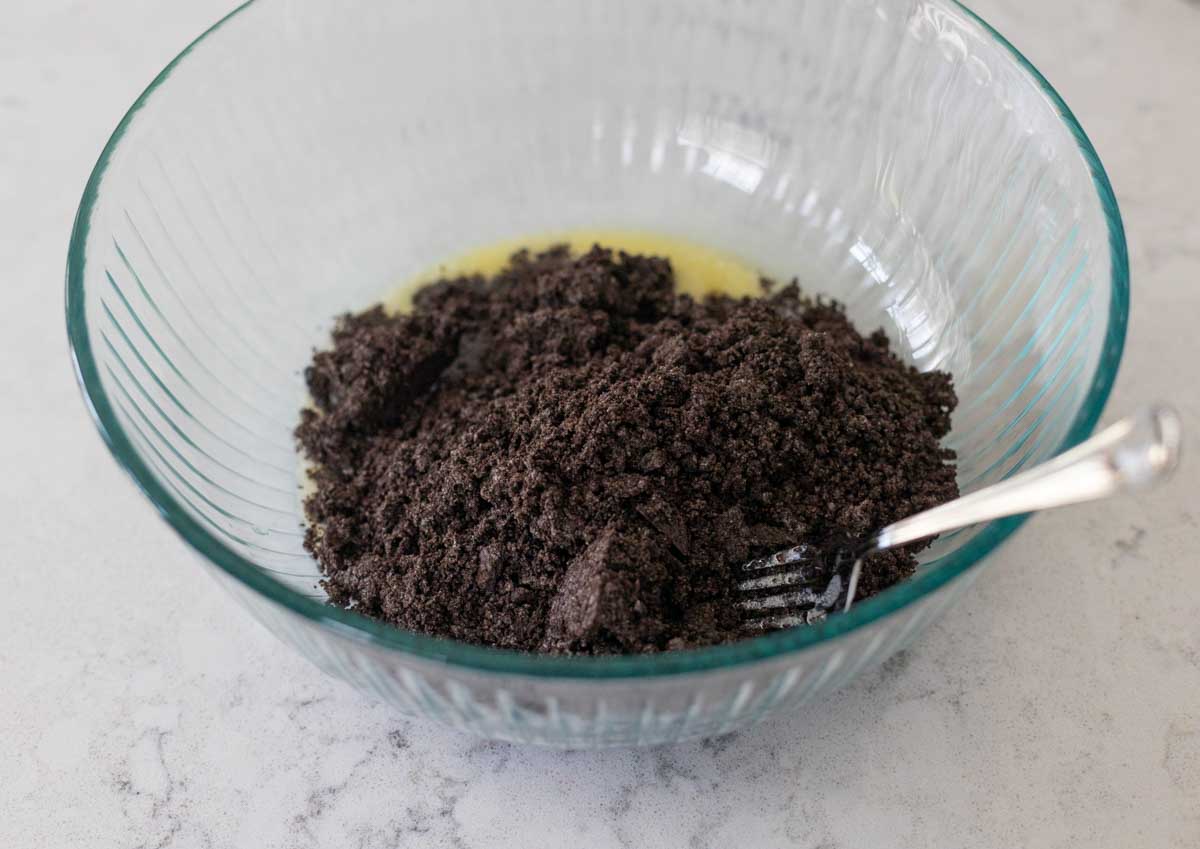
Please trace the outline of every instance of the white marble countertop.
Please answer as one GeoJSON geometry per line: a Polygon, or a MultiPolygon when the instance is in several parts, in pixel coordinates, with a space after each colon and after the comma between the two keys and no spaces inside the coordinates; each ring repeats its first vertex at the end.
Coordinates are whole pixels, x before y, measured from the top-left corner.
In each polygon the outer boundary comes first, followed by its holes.
{"type": "MultiPolygon", "coordinates": [[[[1002,550],[963,601],[906,654],[807,712],[716,743],[653,751],[561,754],[485,744],[399,719],[316,671],[241,612],[195,564],[108,457],[82,407],[68,364],[62,318],[62,272],[70,224],[86,175],[120,114],[173,53],[230,6],[230,0],[9,1],[0,30],[0,259],[7,301],[0,317],[0,512],[3,522],[0,663],[0,846],[16,849],[399,847],[839,847],[1200,847],[1200,450],[1172,484],[1142,501],[1105,503],[1036,518],[1002,550]]],[[[1129,342],[1110,412],[1158,397],[1175,400],[1195,436],[1200,422],[1200,4],[1194,0],[979,0],[977,9],[1038,63],[1079,115],[1111,173],[1129,230],[1135,286],[1129,342]]]]}

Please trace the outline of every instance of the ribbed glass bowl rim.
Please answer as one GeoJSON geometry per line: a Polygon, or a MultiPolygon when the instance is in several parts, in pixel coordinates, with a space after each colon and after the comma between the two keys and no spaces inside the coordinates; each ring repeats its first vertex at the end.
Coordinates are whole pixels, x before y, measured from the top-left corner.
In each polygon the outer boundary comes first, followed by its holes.
{"type": "MultiPolygon", "coordinates": [[[[568,657],[541,656],[481,647],[400,630],[297,593],[223,544],[191,517],[155,477],[120,424],[102,386],[90,342],[84,304],[85,246],[101,180],[132,121],[150,96],[200,43],[216,34],[223,25],[260,0],[246,0],[195,39],[158,74],[123,117],[103,149],[85,187],[71,235],[66,270],[66,316],[68,337],[77,377],[89,410],[111,452],[172,528],[200,555],[247,587],[304,618],[352,640],[427,660],[487,673],[570,679],[608,679],[639,678],[726,669],[802,651],[862,628],[921,599],[977,564],[1017,529],[1026,517],[1015,517],[990,523],[966,545],[910,579],[818,625],[778,632],[724,646],[640,656],[568,657]]],[[[1062,451],[1082,441],[1094,429],[1115,379],[1125,340],[1129,305],[1129,266],[1123,224],[1110,182],[1091,142],[1065,102],[1033,64],[982,18],[955,0],[950,0],[1003,48],[1046,94],[1075,138],[1089,169],[1108,227],[1112,269],[1110,314],[1098,366],[1082,406],[1058,449],[1062,451]]]]}

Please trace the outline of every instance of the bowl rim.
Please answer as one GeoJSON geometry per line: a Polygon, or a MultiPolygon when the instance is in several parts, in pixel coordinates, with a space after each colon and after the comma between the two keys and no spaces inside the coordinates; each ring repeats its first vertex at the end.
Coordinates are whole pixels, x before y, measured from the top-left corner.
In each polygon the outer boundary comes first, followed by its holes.
{"type": "MultiPolygon", "coordinates": [[[[415,658],[475,672],[562,679],[624,679],[706,672],[784,657],[850,633],[913,604],[974,567],[1021,526],[1026,515],[990,522],[966,545],[919,572],[914,577],[854,606],[850,611],[813,626],[776,632],[727,645],[647,655],[584,657],[545,656],[480,646],[408,632],[305,596],[272,577],[221,542],[189,515],[153,474],[122,427],[101,384],[91,346],[84,305],[85,247],[100,183],[119,144],[147,100],[198,45],[259,0],[246,0],[199,35],[160,71],[123,116],[104,147],[88,179],[75,218],[69,244],[66,271],[66,325],[75,374],[91,416],[114,457],[173,530],[205,560],[267,600],[341,636],[382,651],[396,650],[415,658]]],[[[1061,452],[1085,439],[1096,425],[1116,377],[1124,345],[1130,300],[1128,255],[1123,224],[1113,189],[1094,147],[1066,103],[1034,65],[990,24],[957,0],[946,0],[1001,46],[1043,92],[1074,137],[1091,175],[1108,228],[1111,269],[1111,308],[1096,371],[1079,410],[1057,450],[1061,452]]]]}

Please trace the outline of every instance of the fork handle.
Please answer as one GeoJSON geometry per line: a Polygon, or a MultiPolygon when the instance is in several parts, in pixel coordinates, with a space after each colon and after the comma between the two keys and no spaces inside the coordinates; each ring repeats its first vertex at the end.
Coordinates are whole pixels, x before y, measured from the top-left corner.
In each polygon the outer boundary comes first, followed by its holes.
{"type": "Polygon", "coordinates": [[[1141,409],[1133,415],[1119,421],[1069,451],[1009,479],[888,525],[877,534],[873,546],[880,551],[985,521],[1098,499],[1121,492],[1145,488],[1168,478],[1178,465],[1182,432],[1180,416],[1167,405],[1155,405],[1141,409]]]}

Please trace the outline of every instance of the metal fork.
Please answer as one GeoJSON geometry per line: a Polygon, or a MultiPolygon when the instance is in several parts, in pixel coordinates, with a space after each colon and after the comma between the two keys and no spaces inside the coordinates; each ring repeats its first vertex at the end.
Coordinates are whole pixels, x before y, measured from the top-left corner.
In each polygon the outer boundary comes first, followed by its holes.
{"type": "Polygon", "coordinates": [[[757,631],[812,624],[838,609],[847,610],[854,600],[864,557],[985,521],[1098,499],[1150,486],[1168,478],[1178,464],[1182,432],[1180,417],[1171,407],[1155,404],[1121,420],[1071,450],[1011,478],[888,525],[863,540],[840,539],[822,544],[803,544],[742,564],[738,592],[746,629],[757,631]]]}

